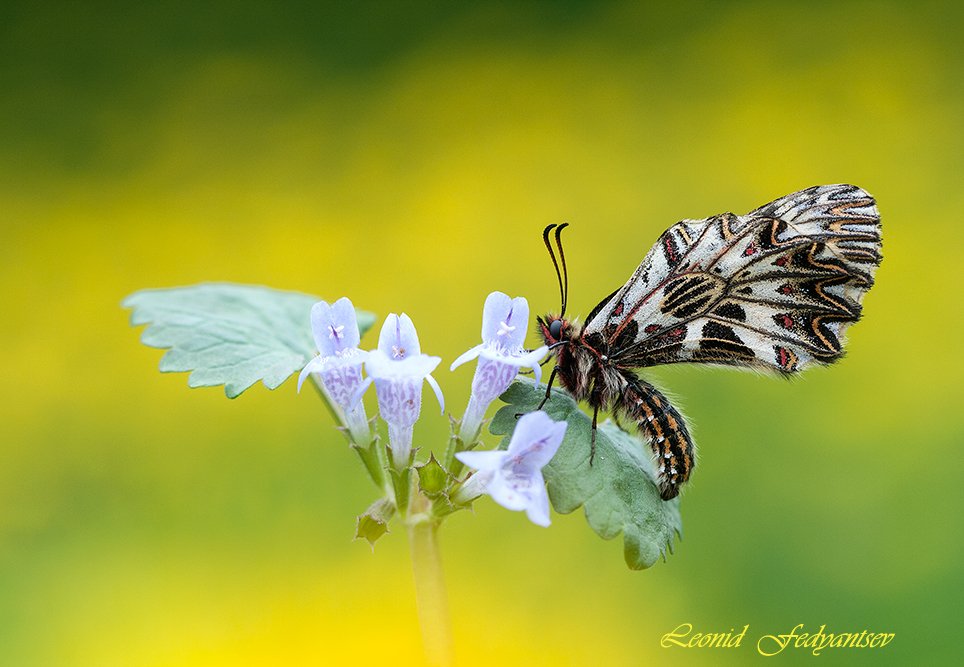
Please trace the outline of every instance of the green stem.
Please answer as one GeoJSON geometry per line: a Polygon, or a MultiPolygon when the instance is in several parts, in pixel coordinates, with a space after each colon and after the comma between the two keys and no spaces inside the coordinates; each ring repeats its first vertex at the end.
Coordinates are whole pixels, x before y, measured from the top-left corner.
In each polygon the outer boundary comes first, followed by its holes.
{"type": "Polygon", "coordinates": [[[442,466],[447,470],[451,470],[453,462],[457,460],[453,456],[459,451],[460,437],[453,432],[449,437],[449,438],[442,462],[442,466]]]}
{"type": "Polygon", "coordinates": [[[388,473],[388,460],[384,445],[377,438],[372,438],[370,432],[365,442],[356,442],[346,425],[342,411],[333,402],[328,394],[322,386],[312,378],[311,383],[321,398],[336,424],[343,430],[351,445],[359,455],[370,477],[377,487],[385,492],[387,498],[394,501],[395,495],[392,483],[387,477],[388,473]]]}
{"type": "Polygon", "coordinates": [[[429,667],[447,667],[452,664],[452,644],[445,588],[437,537],[438,522],[424,520],[408,524],[408,530],[414,575],[419,623],[421,629],[426,662],[429,667]]]}

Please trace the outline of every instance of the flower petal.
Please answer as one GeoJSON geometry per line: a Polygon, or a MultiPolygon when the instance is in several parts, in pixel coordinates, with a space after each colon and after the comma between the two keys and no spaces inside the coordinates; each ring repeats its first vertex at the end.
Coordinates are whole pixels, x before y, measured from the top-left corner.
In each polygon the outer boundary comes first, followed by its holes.
{"type": "Polygon", "coordinates": [[[534,380],[537,385],[541,383],[541,375],[542,373],[541,366],[538,362],[531,365],[531,369],[533,370],[534,380]]]}
{"type": "Polygon", "coordinates": [[[339,339],[340,349],[358,348],[360,341],[360,336],[357,321],[357,315],[351,301],[346,297],[342,297],[333,304],[331,308],[331,314],[333,322],[336,326],[344,326],[343,334],[339,339]]]}
{"type": "Polygon", "coordinates": [[[332,356],[335,352],[333,342],[329,337],[328,325],[332,322],[331,307],[326,301],[320,301],[312,306],[310,313],[310,318],[313,336],[318,350],[323,356],[332,356]]]}
{"type": "Polygon", "coordinates": [[[544,345],[536,349],[522,354],[515,358],[519,366],[532,366],[533,364],[537,364],[545,357],[548,352],[548,347],[544,345]]]}
{"type": "Polygon", "coordinates": [[[357,348],[360,342],[360,338],[356,313],[349,298],[343,297],[331,305],[323,301],[313,304],[310,315],[313,336],[317,347],[320,353],[325,356],[336,356],[348,350],[357,348]]]}
{"type": "Polygon", "coordinates": [[[420,346],[416,330],[410,317],[403,313],[399,315],[392,313],[386,319],[380,333],[378,348],[389,358],[395,360],[401,360],[413,355],[420,355],[420,346]]]}
{"type": "Polygon", "coordinates": [[[456,458],[466,465],[479,471],[496,470],[500,468],[507,454],[503,451],[463,451],[455,454],[456,458]]]}
{"type": "Polygon", "coordinates": [[[501,292],[496,291],[489,294],[484,304],[483,311],[483,319],[481,335],[482,339],[485,343],[491,343],[499,341],[500,324],[506,320],[512,308],[512,299],[507,295],[501,292]]]}
{"type": "Polygon", "coordinates": [[[348,409],[353,411],[368,388],[373,382],[373,377],[366,377],[354,391],[350,399],[348,409]]]}
{"type": "Polygon", "coordinates": [[[378,350],[390,359],[392,356],[394,346],[397,351],[399,320],[398,315],[390,312],[383,324],[379,335],[378,350]]]}
{"type": "Polygon", "coordinates": [[[452,363],[449,370],[454,371],[459,366],[478,357],[485,347],[484,345],[478,345],[472,348],[471,348],[458,357],[452,363]]]}
{"type": "Polygon", "coordinates": [[[482,340],[488,345],[510,351],[514,351],[521,348],[525,338],[529,314],[529,307],[527,301],[523,296],[512,299],[502,292],[493,292],[487,297],[483,310],[482,340]]]}
{"type": "MultiPolygon", "coordinates": [[[[394,443],[399,439],[391,434],[392,426],[399,431],[396,435],[401,434],[401,430],[410,429],[417,421],[420,415],[422,402],[422,377],[392,377],[384,378],[374,377],[380,416],[390,427],[390,441],[394,443]]],[[[406,441],[411,441],[411,433],[406,433],[404,437],[406,441]]]]}
{"type": "Polygon", "coordinates": [[[500,359],[496,360],[480,357],[472,382],[472,398],[486,406],[503,393],[511,384],[518,374],[518,367],[509,363],[505,363],[500,359]]]}
{"type": "Polygon", "coordinates": [[[299,394],[304,381],[310,373],[320,370],[324,365],[324,358],[322,355],[318,355],[310,360],[301,371],[298,379],[297,390],[299,394]]]}
{"type": "Polygon", "coordinates": [[[486,493],[491,496],[494,501],[507,509],[514,511],[519,511],[527,508],[529,501],[527,496],[519,492],[516,488],[517,484],[513,484],[507,480],[505,476],[497,471],[490,480],[486,483],[485,488],[486,493]]]}
{"type": "Polygon", "coordinates": [[[550,524],[549,502],[543,479],[540,472],[536,472],[533,477],[535,485],[532,490],[526,510],[527,517],[535,524],[547,528],[550,524]]]}
{"type": "Polygon", "coordinates": [[[444,416],[445,411],[444,404],[444,398],[440,387],[436,380],[430,374],[425,376],[425,379],[433,390],[436,396],[440,406],[441,412],[444,416]]]}
{"type": "Polygon", "coordinates": [[[529,306],[527,300],[523,297],[517,297],[512,300],[511,309],[506,319],[505,324],[512,330],[505,336],[507,340],[503,344],[509,349],[517,349],[522,347],[525,339],[529,316],[529,306]]]}
{"type": "Polygon", "coordinates": [[[543,437],[548,427],[555,423],[546,412],[540,410],[524,414],[518,420],[507,449],[511,455],[518,455],[522,453],[528,444],[543,437]]]}
{"type": "Polygon", "coordinates": [[[548,351],[548,347],[544,345],[534,350],[528,352],[510,353],[503,349],[497,347],[485,345],[479,354],[482,357],[521,367],[529,367],[542,360],[548,351]]]}
{"type": "Polygon", "coordinates": [[[442,358],[421,354],[394,361],[380,349],[370,352],[365,363],[365,367],[369,375],[380,379],[397,378],[416,378],[421,379],[433,372],[440,362],[442,358]]]}
{"type": "Polygon", "coordinates": [[[509,454],[524,459],[526,466],[538,470],[548,463],[558,450],[564,437],[567,425],[565,421],[555,422],[543,410],[525,414],[519,419],[507,450],[509,454]]]}

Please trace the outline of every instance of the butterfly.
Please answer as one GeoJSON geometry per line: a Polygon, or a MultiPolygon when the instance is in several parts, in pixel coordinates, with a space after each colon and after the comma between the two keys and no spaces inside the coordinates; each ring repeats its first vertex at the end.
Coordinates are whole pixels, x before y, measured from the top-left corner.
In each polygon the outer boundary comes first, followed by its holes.
{"type": "Polygon", "coordinates": [[[594,307],[583,326],[565,318],[568,295],[568,275],[560,235],[566,225],[549,225],[542,234],[558,277],[562,305],[560,313],[537,318],[540,333],[556,358],[548,383],[546,400],[555,377],[576,400],[585,401],[594,409],[590,465],[595,453],[595,431],[600,409],[631,420],[648,440],[655,457],[661,498],[675,498],[694,469],[695,445],[682,415],[658,389],[636,374],[636,369],[682,362],[724,365],[770,371],[789,376],[814,365],[833,363],[843,356],[844,333],[861,316],[861,300],[874,283],[874,273],[882,258],[879,214],[873,196],[853,185],[820,185],[782,197],[745,215],[724,213],[705,219],[679,221],[662,234],[628,281],[594,307]],[[549,241],[553,229],[562,272],[549,241]]]}

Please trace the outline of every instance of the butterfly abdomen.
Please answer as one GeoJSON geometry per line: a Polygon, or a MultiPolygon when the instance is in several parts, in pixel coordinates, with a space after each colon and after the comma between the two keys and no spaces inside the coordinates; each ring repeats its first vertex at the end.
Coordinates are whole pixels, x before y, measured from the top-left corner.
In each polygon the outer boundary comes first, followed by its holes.
{"type": "Polygon", "coordinates": [[[656,388],[640,379],[634,378],[625,388],[617,409],[635,421],[639,430],[647,436],[656,459],[655,463],[662,499],[668,500],[678,495],[680,487],[689,477],[695,465],[695,447],[682,416],[656,388]]]}

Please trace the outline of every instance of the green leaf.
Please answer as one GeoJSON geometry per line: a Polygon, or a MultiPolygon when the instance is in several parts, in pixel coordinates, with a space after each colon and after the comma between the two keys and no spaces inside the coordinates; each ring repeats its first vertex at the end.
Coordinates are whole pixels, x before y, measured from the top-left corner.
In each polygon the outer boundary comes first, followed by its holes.
{"type": "MultiPolygon", "coordinates": [[[[185,287],[143,290],[128,296],[121,305],[132,309],[131,326],[149,323],[140,340],[150,347],[169,348],[160,361],[160,372],[191,372],[188,383],[192,387],[224,385],[227,397],[235,398],[260,379],[270,389],[276,388],[294,373],[300,371],[316,352],[310,326],[310,308],[321,299],[307,294],[269,289],[265,287],[222,283],[209,283],[185,287]]],[[[357,311],[358,322],[362,335],[373,325],[373,314],[357,311]]]]}
{"type": "MultiPolygon", "coordinates": [[[[542,471],[547,481],[549,498],[556,511],[567,514],[582,506],[590,527],[605,540],[623,534],[625,563],[632,569],[643,569],[651,566],[668,551],[672,552],[674,536],[683,536],[678,497],[664,502],[660,497],[648,445],[608,422],[601,425],[597,431],[595,459],[590,467],[591,420],[564,391],[554,390],[544,409],[553,419],[568,421],[566,436],[556,455],[542,471]]],[[[534,410],[545,395],[545,389],[528,380],[518,380],[500,397],[509,404],[500,409],[493,420],[491,430],[494,435],[507,435],[504,446],[515,427],[517,414],[534,410]]]]}

